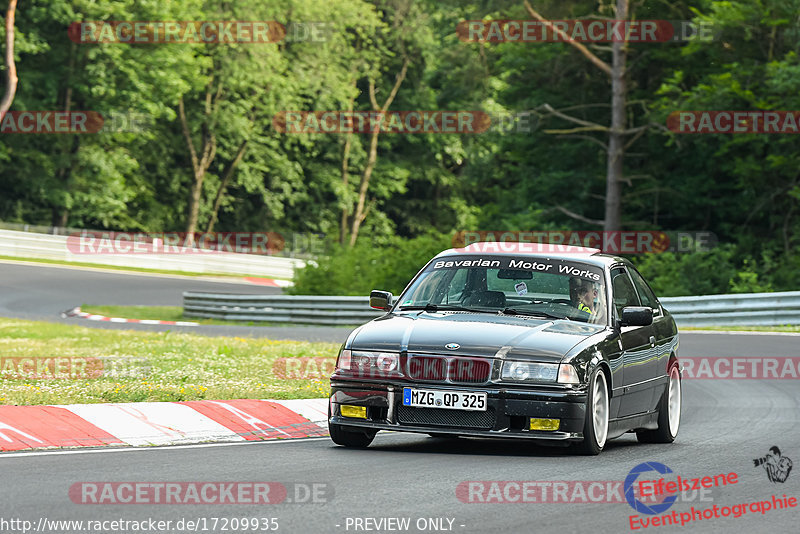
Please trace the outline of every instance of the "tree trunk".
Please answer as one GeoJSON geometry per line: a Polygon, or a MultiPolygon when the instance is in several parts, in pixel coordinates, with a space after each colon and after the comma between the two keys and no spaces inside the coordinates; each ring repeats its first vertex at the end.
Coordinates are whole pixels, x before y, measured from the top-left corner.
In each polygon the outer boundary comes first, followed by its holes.
{"type": "MultiPolygon", "coordinates": [[[[349,164],[349,158],[352,142],[352,133],[349,132],[346,137],[343,153],[342,172],[343,195],[347,196],[347,190],[349,186],[349,174],[348,170],[349,164]]],[[[340,221],[339,241],[340,245],[344,245],[347,239],[349,211],[347,207],[347,201],[343,204],[340,221]]]]}
{"type": "Polygon", "coordinates": [[[51,211],[51,226],[58,228],[63,228],[67,226],[68,219],[69,215],[69,210],[63,209],[53,208],[51,211]]]}
{"type": "MultiPolygon", "coordinates": [[[[553,26],[552,21],[547,20],[532,8],[528,0],[524,0],[523,4],[530,14],[582,54],[593,64],[610,77],[612,89],[611,116],[610,128],[594,123],[568,116],[545,105],[550,113],[581,126],[565,133],[585,132],[592,130],[609,132],[609,141],[607,145],[607,165],[605,207],[603,225],[605,231],[614,231],[621,229],[621,182],[623,178],[625,141],[627,135],[639,132],[639,136],[648,127],[625,129],[626,107],[626,82],[627,36],[621,41],[613,41],[612,46],[612,61],[611,65],[604,62],[581,43],[570,39],[563,31],[553,26]]],[[[616,0],[616,20],[621,21],[627,20],[628,14],[629,0],[616,0]]],[[[590,220],[582,216],[578,217],[564,208],[559,207],[566,215],[586,221],[590,220]]]]}
{"type": "MultiPolygon", "coordinates": [[[[612,87],[611,120],[607,157],[606,195],[605,202],[604,231],[615,231],[621,229],[621,180],[623,176],[624,145],[625,141],[626,87],[625,83],[627,44],[623,41],[614,41],[612,45],[612,58],[611,81],[612,87]]],[[[616,15],[617,20],[627,20],[628,0],[617,0],[616,15]]]]}
{"type": "Polygon", "coordinates": [[[194,241],[194,237],[197,227],[202,190],[205,174],[205,170],[196,173],[191,187],[188,210],[188,215],[186,231],[186,243],[191,245],[194,241]]]}
{"type": "Polygon", "coordinates": [[[363,172],[359,188],[359,194],[356,209],[353,215],[350,238],[350,247],[355,246],[361,223],[365,217],[364,211],[369,183],[375,165],[377,160],[377,148],[379,132],[377,128],[371,135],[369,152],[367,164],[363,172]]]}
{"type": "Polygon", "coordinates": [[[212,212],[206,231],[207,233],[211,233],[218,218],[218,214],[225,191],[231,180],[237,166],[243,158],[249,140],[245,139],[240,145],[235,157],[228,166],[224,174],[216,194],[212,212]]]}
{"type": "MultiPolygon", "coordinates": [[[[350,247],[354,246],[356,242],[361,224],[366,216],[365,205],[370,179],[377,160],[377,148],[380,126],[373,131],[371,135],[369,155],[367,164],[362,174],[359,189],[359,195],[355,211],[352,218],[350,238],[350,247]]],[[[384,114],[391,105],[400,87],[406,76],[409,63],[409,59],[406,57],[403,62],[401,70],[396,77],[395,83],[391,91],[383,105],[379,106],[375,97],[374,81],[370,80],[369,89],[369,95],[374,110],[384,114]]]]}
{"type": "MultiPolygon", "coordinates": [[[[198,224],[199,210],[202,195],[202,191],[205,175],[216,154],[216,137],[211,131],[210,123],[212,111],[212,97],[210,89],[213,82],[210,82],[207,89],[204,121],[202,127],[201,155],[199,158],[193,143],[185,111],[183,96],[179,100],[179,116],[184,137],[188,147],[192,164],[193,180],[190,192],[186,232],[186,240],[187,244],[193,243],[198,224]]],[[[222,90],[220,85],[217,94],[222,90]]]]}
{"type": "MultiPolygon", "coordinates": [[[[342,176],[342,194],[344,198],[340,220],[339,237],[339,241],[340,245],[344,245],[347,239],[349,216],[348,202],[349,174],[349,160],[352,143],[353,132],[347,132],[343,150],[341,176],[342,176]]],[[[349,102],[348,110],[352,112],[354,106],[356,90],[357,79],[354,78],[352,83],[354,90],[354,95],[349,102]]]]}
{"type": "Polygon", "coordinates": [[[14,30],[15,18],[15,13],[17,0],[9,0],[8,8],[5,21],[6,39],[6,53],[5,57],[6,75],[6,87],[4,95],[0,103],[0,119],[8,111],[13,101],[16,91],[18,81],[16,68],[14,58],[14,48],[15,34],[14,30]]]}
{"type": "MultiPolygon", "coordinates": [[[[71,173],[75,164],[75,158],[79,150],[81,140],[79,135],[72,134],[72,139],[66,139],[63,145],[62,156],[61,160],[55,174],[57,181],[63,184],[64,193],[69,193],[71,173]]],[[[70,45],[64,96],[63,109],[66,114],[70,113],[72,105],[72,82],[75,69],[76,57],[77,52],[76,45],[73,41],[70,45]]],[[[53,207],[51,211],[51,226],[56,227],[66,227],[70,212],[66,207],[61,206],[57,207],[53,207]]]]}

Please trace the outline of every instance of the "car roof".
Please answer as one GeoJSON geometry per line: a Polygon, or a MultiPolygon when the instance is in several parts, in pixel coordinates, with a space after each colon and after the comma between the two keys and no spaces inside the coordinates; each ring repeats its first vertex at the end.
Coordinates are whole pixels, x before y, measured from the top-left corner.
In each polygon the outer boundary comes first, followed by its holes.
{"type": "Polygon", "coordinates": [[[464,254],[509,257],[519,257],[549,259],[581,262],[602,267],[606,267],[619,262],[628,264],[629,262],[623,258],[616,256],[602,253],[601,249],[560,244],[520,242],[492,242],[477,242],[464,247],[448,249],[437,254],[435,258],[464,254]]]}

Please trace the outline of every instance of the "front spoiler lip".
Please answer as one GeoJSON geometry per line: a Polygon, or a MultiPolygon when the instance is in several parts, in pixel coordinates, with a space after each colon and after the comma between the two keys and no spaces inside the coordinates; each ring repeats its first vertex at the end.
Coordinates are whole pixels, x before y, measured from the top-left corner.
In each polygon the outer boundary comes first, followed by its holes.
{"type": "Polygon", "coordinates": [[[332,424],[380,430],[432,434],[443,434],[474,437],[483,437],[505,439],[517,439],[551,441],[580,441],[584,439],[582,433],[557,431],[544,433],[497,431],[490,430],[464,429],[449,427],[390,424],[356,420],[339,416],[333,416],[328,420],[332,424]]]}

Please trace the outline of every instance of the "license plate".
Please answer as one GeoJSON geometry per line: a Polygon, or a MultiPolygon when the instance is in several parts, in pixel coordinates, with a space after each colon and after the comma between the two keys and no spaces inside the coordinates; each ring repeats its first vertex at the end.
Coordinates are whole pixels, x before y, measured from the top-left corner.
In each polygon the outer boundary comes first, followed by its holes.
{"type": "Polygon", "coordinates": [[[487,407],[487,394],[482,392],[450,391],[417,389],[413,388],[404,388],[403,393],[403,405],[413,407],[420,407],[450,409],[466,410],[473,411],[486,411],[487,407]]]}

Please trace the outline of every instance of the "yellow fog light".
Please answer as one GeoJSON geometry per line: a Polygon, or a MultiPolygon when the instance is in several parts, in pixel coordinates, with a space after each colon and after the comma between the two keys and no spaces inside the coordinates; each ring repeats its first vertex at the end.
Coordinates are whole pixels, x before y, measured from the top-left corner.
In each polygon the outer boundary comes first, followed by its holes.
{"type": "Polygon", "coordinates": [[[340,405],[340,411],[341,415],[345,417],[367,419],[366,407],[362,406],[340,405]]]}
{"type": "Polygon", "coordinates": [[[559,429],[560,419],[536,418],[530,418],[530,430],[535,430],[554,431],[559,429]]]}

